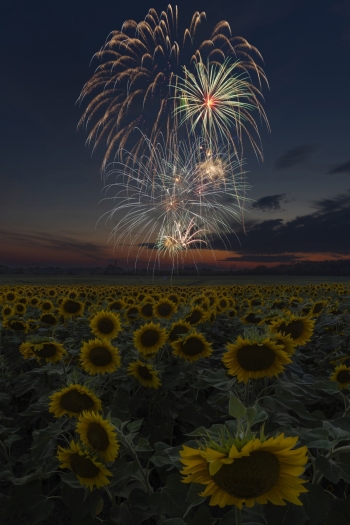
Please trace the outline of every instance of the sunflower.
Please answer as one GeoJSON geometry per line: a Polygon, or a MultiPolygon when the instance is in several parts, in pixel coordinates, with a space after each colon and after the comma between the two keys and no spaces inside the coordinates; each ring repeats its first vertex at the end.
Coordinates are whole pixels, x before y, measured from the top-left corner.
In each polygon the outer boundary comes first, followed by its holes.
{"type": "Polygon", "coordinates": [[[186,334],[191,330],[191,326],[190,324],[180,320],[181,321],[175,322],[171,325],[170,330],[168,337],[169,341],[171,342],[175,341],[180,337],[186,334]]]}
{"type": "Polygon", "coordinates": [[[3,320],[3,325],[5,329],[9,329],[17,332],[21,332],[28,333],[29,329],[29,327],[25,320],[24,320],[19,316],[10,316],[12,317],[8,317],[3,320]]]}
{"type": "Polygon", "coordinates": [[[262,317],[257,314],[261,314],[261,311],[257,312],[249,312],[239,319],[244,324],[258,324],[261,322],[262,318],[262,317]]]}
{"type": "Polygon", "coordinates": [[[223,296],[219,296],[216,304],[216,308],[218,313],[222,313],[226,311],[227,307],[228,309],[230,305],[229,302],[228,297],[221,295],[223,296]]]}
{"type": "Polygon", "coordinates": [[[59,311],[59,315],[63,315],[64,317],[73,316],[80,316],[83,312],[84,308],[84,304],[82,302],[73,300],[69,298],[65,299],[61,302],[59,311]]]}
{"type": "Polygon", "coordinates": [[[107,462],[113,462],[116,458],[120,447],[116,439],[116,433],[114,428],[108,420],[104,420],[100,414],[93,412],[83,411],[79,417],[76,427],[76,431],[80,436],[80,440],[86,447],[90,447],[94,452],[98,452],[102,459],[107,462]]]}
{"type": "Polygon", "coordinates": [[[57,316],[56,316],[51,313],[43,313],[40,317],[39,321],[42,323],[44,323],[46,325],[53,326],[58,324],[58,320],[57,316]]]}
{"type": "Polygon", "coordinates": [[[120,319],[119,315],[109,311],[102,310],[95,314],[90,320],[90,327],[93,334],[97,337],[101,339],[114,339],[117,335],[121,329],[120,319]]]}
{"type": "Polygon", "coordinates": [[[146,364],[139,360],[135,361],[137,362],[130,363],[127,370],[129,374],[133,376],[145,387],[157,389],[162,384],[158,377],[158,372],[150,365],[146,364]]]}
{"type": "Polygon", "coordinates": [[[14,310],[10,305],[5,305],[2,309],[1,313],[3,317],[12,316],[14,315],[14,310]]]}
{"type": "Polygon", "coordinates": [[[139,309],[140,317],[146,320],[152,319],[153,315],[153,310],[154,300],[151,298],[146,300],[140,305],[139,309]]]}
{"type": "Polygon", "coordinates": [[[47,295],[52,298],[58,297],[57,296],[57,290],[54,288],[49,288],[47,292],[47,295]]]}
{"type": "Polygon", "coordinates": [[[290,356],[294,354],[296,345],[289,334],[287,335],[283,335],[282,333],[276,332],[275,332],[272,337],[275,342],[279,345],[283,346],[282,350],[288,354],[290,356]]]}
{"type": "Polygon", "coordinates": [[[129,324],[139,318],[139,307],[135,304],[126,308],[125,313],[124,311],[125,319],[126,319],[129,324]]]}
{"type": "Polygon", "coordinates": [[[251,439],[242,447],[235,444],[218,450],[202,445],[198,450],[182,445],[183,450],[179,452],[184,468],[180,473],[186,477],[182,479],[183,483],[197,483],[206,485],[205,490],[198,496],[205,497],[212,496],[208,505],[213,506],[217,505],[222,508],[228,505],[234,505],[241,509],[243,503],[248,507],[253,507],[255,503],[266,504],[270,501],[273,505],[285,505],[286,501],[301,506],[302,502],[298,498],[300,493],[308,491],[303,485],[306,481],[298,477],[304,472],[308,457],[306,446],[292,450],[299,437],[284,437],[283,433],[278,436],[264,440],[256,438],[251,439]]]}
{"type": "Polygon", "coordinates": [[[320,315],[324,310],[327,305],[328,305],[328,301],[326,300],[319,300],[314,303],[308,315],[310,316],[308,317],[316,317],[320,315]]]}
{"type": "Polygon", "coordinates": [[[209,357],[212,353],[211,343],[207,342],[202,334],[195,331],[192,331],[190,334],[178,340],[173,341],[171,345],[173,349],[173,354],[187,361],[192,362],[196,361],[200,359],[200,357],[209,357]]]}
{"type": "Polygon", "coordinates": [[[147,356],[147,355],[156,353],[165,343],[167,337],[165,328],[163,328],[158,324],[151,322],[145,324],[135,331],[133,340],[135,348],[141,353],[147,356]]]}
{"type": "Polygon", "coordinates": [[[199,306],[194,306],[196,307],[193,307],[189,315],[185,318],[185,322],[187,322],[191,325],[194,325],[203,322],[207,319],[208,314],[203,308],[199,306]]]}
{"type": "Polygon", "coordinates": [[[13,303],[16,301],[18,296],[17,295],[14,291],[7,291],[3,296],[6,302],[13,303]]]}
{"type": "Polygon", "coordinates": [[[80,359],[80,363],[83,369],[88,373],[92,375],[98,374],[111,373],[115,371],[117,367],[120,367],[121,363],[121,359],[117,348],[111,345],[110,341],[107,339],[101,340],[96,338],[96,339],[84,342],[81,350],[80,359]]]}
{"type": "Polygon", "coordinates": [[[153,305],[153,315],[158,318],[163,319],[170,319],[176,311],[177,310],[177,306],[171,301],[165,298],[161,298],[160,300],[153,305]]]}
{"type": "Polygon", "coordinates": [[[288,318],[272,321],[269,328],[273,332],[282,332],[285,336],[289,334],[296,345],[304,346],[310,340],[314,330],[315,320],[311,319],[307,317],[296,316],[292,314],[287,317],[288,318]]]}
{"type": "Polygon", "coordinates": [[[61,469],[68,468],[74,472],[82,485],[89,487],[92,492],[94,485],[98,488],[108,485],[110,482],[106,476],[112,476],[111,472],[101,463],[91,458],[87,452],[83,451],[80,445],[71,440],[69,449],[58,446],[58,450],[57,457],[62,464],[59,465],[61,469]]]}
{"type": "Polygon", "coordinates": [[[61,360],[63,356],[67,353],[62,344],[55,341],[50,338],[37,336],[32,336],[25,342],[20,345],[19,349],[24,358],[28,359],[35,356],[38,362],[43,359],[47,362],[55,363],[61,360]]]}
{"type": "Polygon", "coordinates": [[[18,301],[14,305],[15,314],[22,316],[26,313],[26,305],[18,301]]]}
{"type": "Polygon", "coordinates": [[[330,377],[331,380],[339,382],[338,383],[338,388],[341,389],[347,389],[350,383],[350,367],[345,365],[346,364],[341,364],[335,368],[334,372],[330,377]]]}
{"type": "Polygon", "coordinates": [[[278,345],[268,337],[259,340],[249,339],[244,339],[240,336],[238,336],[236,344],[230,343],[226,345],[228,351],[223,355],[222,360],[228,369],[228,373],[233,376],[237,376],[237,380],[246,383],[250,379],[254,379],[277,376],[284,370],[284,365],[291,363],[291,360],[283,349],[283,345],[278,345]]]}
{"type": "Polygon", "coordinates": [[[45,300],[41,302],[39,306],[42,311],[45,312],[49,312],[53,310],[54,309],[54,305],[53,305],[52,301],[48,300],[45,300]]]}
{"type": "Polygon", "coordinates": [[[71,385],[49,396],[51,402],[49,405],[49,412],[53,413],[55,417],[59,418],[66,414],[70,417],[78,416],[83,410],[96,411],[102,411],[102,406],[101,401],[88,389],[84,386],[79,384],[71,384],[71,385]]]}
{"type": "Polygon", "coordinates": [[[118,299],[114,300],[113,298],[113,300],[109,302],[108,307],[111,310],[115,311],[119,311],[125,309],[125,303],[122,299],[118,299]]]}

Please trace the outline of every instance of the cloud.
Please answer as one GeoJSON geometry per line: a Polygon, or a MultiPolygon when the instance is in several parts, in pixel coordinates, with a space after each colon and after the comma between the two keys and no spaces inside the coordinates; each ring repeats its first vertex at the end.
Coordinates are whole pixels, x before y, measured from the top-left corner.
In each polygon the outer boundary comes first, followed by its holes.
{"type": "Polygon", "coordinates": [[[284,169],[292,167],[301,164],[305,163],[313,152],[314,148],[309,145],[303,145],[305,146],[300,146],[287,151],[276,160],[275,164],[275,168],[280,169],[284,169]]]}
{"type": "MultiPolygon", "coordinates": [[[[348,236],[350,229],[350,189],[346,195],[340,194],[331,199],[322,199],[314,202],[315,212],[307,215],[297,217],[284,223],[283,219],[278,218],[261,222],[245,221],[246,233],[235,231],[240,241],[240,246],[237,246],[237,238],[233,233],[227,236],[230,243],[230,248],[242,256],[253,255],[265,256],[270,255],[302,253],[336,253],[342,255],[350,255],[350,247],[348,236]]],[[[225,249],[221,240],[214,235],[210,243],[214,249],[225,249]]]]}
{"type": "Polygon", "coordinates": [[[27,234],[4,230],[0,230],[0,237],[4,238],[4,245],[11,245],[20,243],[24,254],[26,249],[35,250],[36,254],[42,252],[45,257],[49,251],[62,252],[75,256],[79,255],[89,259],[106,261],[106,248],[93,243],[80,241],[73,238],[49,234],[42,232],[35,232],[27,234]]]}
{"type": "Polygon", "coordinates": [[[291,255],[244,255],[240,257],[227,257],[221,261],[225,261],[258,262],[264,263],[279,262],[290,262],[297,259],[293,254],[291,255]]]}
{"type": "MultiPolygon", "coordinates": [[[[254,203],[253,203],[251,207],[263,211],[274,211],[281,210],[281,206],[280,204],[282,200],[286,195],[287,194],[275,194],[277,195],[266,196],[259,199],[254,203]]],[[[286,200],[282,201],[285,202],[289,202],[286,200]]]]}
{"type": "Polygon", "coordinates": [[[337,196],[332,199],[322,199],[315,201],[313,207],[319,209],[319,213],[325,213],[340,210],[345,207],[350,205],[350,189],[348,189],[347,194],[343,193],[337,196]]]}
{"type": "Polygon", "coordinates": [[[347,173],[349,173],[350,175],[350,160],[342,164],[340,164],[336,166],[329,171],[328,170],[328,174],[347,173]]]}

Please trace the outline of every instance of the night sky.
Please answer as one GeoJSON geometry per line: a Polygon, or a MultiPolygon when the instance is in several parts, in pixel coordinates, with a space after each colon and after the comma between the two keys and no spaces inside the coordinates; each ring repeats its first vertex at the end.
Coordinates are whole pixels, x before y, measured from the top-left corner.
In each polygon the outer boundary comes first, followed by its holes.
{"type": "MultiPolygon", "coordinates": [[[[215,23],[223,19],[229,22],[233,35],[243,36],[262,53],[270,91],[263,83],[264,107],[271,129],[269,134],[265,124],[257,118],[265,162],[257,160],[247,138],[243,138],[248,183],[252,186],[248,196],[256,201],[247,205],[245,216],[246,235],[237,223],[236,230],[241,244],[231,235],[231,250],[221,251],[219,243],[213,242],[218,266],[225,267],[235,264],[236,268],[301,260],[350,259],[350,105],[350,1],[272,0],[179,0],[180,27],[188,27],[194,10],[205,11],[207,15],[208,38],[215,23]]],[[[4,0],[1,11],[0,36],[2,61],[0,91],[0,264],[12,266],[104,266],[117,260],[120,267],[134,265],[133,252],[128,264],[117,246],[113,254],[113,240],[107,241],[113,225],[102,220],[95,226],[101,215],[110,209],[110,202],[100,202],[104,195],[100,171],[103,150],[91,155],[91,148],[85,145],[87,134],[76,129],[84,108],[75,104],[82,88],[92,75],[98,63],[89,66],[91,58],[102,46],[111,30],[120,30],[124,20],[142,21],[151,6],[159,12],[166,9],[168,1],[122,2],[118,0],[62,0],[58,2],[43,0],[4,0]]],[[[202,262],[208,266],[214,264],[210,251],[204,249],[202,262]]],[[[137,264],[142,268],[146,259],[146,253],[137,264]]]]}

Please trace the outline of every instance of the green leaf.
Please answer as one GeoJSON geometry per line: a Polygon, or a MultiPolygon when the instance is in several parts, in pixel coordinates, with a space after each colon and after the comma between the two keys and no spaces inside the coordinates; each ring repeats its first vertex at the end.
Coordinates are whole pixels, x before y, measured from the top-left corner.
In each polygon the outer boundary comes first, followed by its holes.
{"type": "Polygon", "coordinates": [[[264,506],[264,515],[268,524],[269,525],[303,525],[308,521],[308,517],[303,506],[298,506],[289,502],[284,506],[277,506],[270,503],[264,506]]]}
{"type": "Polygon", "coordinates": [[[139,420],[134,421],[128,424],[126,428],[130,433],[138,431],[141,426],[143,422],[143,419],[139,419],[139,420]]]}
{"type": "Polygon", "coordinates": [[[308,483],[303,486],[309,491],[306,493],[302,493],[299,497],[303,504],[305,511],[308,516],[310,521],[310,525],[318,525],[323,522],[324,518],[327,514],[328,509],[327,494],[320,485],[308,483]]]}
{"type": "Polygon", "coordinates": [[[166,514],[171,517],[175,517],[182,516],[186,510],[187,507],[186,498],[188,494],[188,488],[185,484],[181,483],[181,476],[176,473],[167,476],[166,486],[159,489],[159,491],[150,495],[148,499],[150,508],[154,513],[161,514],[166,514]]]}
{"type": "Polygon", "coordinates": [[[245,416],[246,412],[246,409],[239,399],[236,397],[231,393],[230,392],[229,410],[229,414],[233,417],[237,419],[241,419],[245,416]]]}
{"type": "Polygon", "coordinates": [[[31,525],[36,525],[41,522],[46,521],[47,519],[51,514],[55,506],[53,501],[45,498],[44,498],[38,502],[35,506],[36,507],[32,507],[32,514],[33,516],[31,521],[31,525]]]}
{"type": "Polygon", "coordinates": [[[208,507],[203,505],[196,511],[188,525],[213,525],[214,520],[212,516],[208,507]]]}
{"type": "Polygon", "coordinates": [[[323,456],[318,456],[315,461],[315,466],[321,473],[327,479],[333,483],[337,483],[343,476],[343,472],[341,468],[336,464],[334,460],[330,460],[323,456]]]}
{"type": "Polygon", "coordinates": [[[184,519],[192,508],[201,504],[205,501],[205,498],[199,496],[199,493],[203,491],[203,484],[191,483],[187,498],[186,497],[186,502],[189,502],[190,504],[187,509],[183,516],[184,519]]]}

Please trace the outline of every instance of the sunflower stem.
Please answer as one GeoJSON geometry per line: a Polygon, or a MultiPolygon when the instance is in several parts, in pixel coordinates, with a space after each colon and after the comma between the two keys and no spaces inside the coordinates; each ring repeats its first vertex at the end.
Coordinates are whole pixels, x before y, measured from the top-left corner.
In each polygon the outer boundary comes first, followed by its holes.
{"type": "Polygon", "coordinates": [[[242,525],[242,520],[241,509],[239,509],[236,505],[235,510],[235,521],[236,525],[242,525]]]}
{"type": "Polygon", "coordinates": [[[248,407],[250,406],[249,393],[250,381],[249,378],[245,386],[245,403],[246,407],[248,407]]]}

